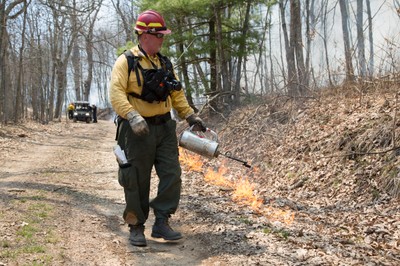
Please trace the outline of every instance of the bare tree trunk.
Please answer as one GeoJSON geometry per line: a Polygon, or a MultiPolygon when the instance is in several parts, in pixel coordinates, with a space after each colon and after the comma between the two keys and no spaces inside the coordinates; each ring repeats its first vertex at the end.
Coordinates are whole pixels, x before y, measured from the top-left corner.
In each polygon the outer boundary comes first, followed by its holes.
{"type": "Polygon", "coordinates": [[[63,23],[60,24],[62,30],[58,32],[58,37],[59,39],[57,51],[58,51],[56,58],[54,60],[55,62],[57,91],[56,104],[55,109],[54,118],[61,120],[63,103],[64,103],[65,96],[67,84],[67,72],[68,62],[71,56],[74,44],[77,38],[78,33],[80,29],[78,25],[78,8],[75,1],[74,4],[72,13],[68,14],[57,13],[60,11],[54,8],[53,11],[56,21],[60,15],[62,17],[63,23]],[[65,40],[65,34],[64,30],[67,22],[71,23],[70,24],[68,40],[65,40]],[[64,45],[66,45],[65,50],[64,45]]]}
{"type": "MultiPolygon", "coordinates": [[[[40,83],[44,85],[43,86],[40,91],[40,116],[40,120],[45,123],[46,122],[48,118],[46,117],[47,109],[46,109],[48,105],[49,99],[53,99],[54,98],[50,98],[51,82],[54,75],[51,74],[53,73],[50,69],[51,63],[50,65],[50,60],[51,56],[49,54],[48,56],[48,63],[42,73],[45,73],[46,79],[40,83]]],[[[41,56],[42,55],[44,53],[40,52],[41,56]]]]}
{"type": "Polygon", "coordinates": [[[41,45],[41,37],[39,23],[38,14],[35,10],[30,12],[28,16],[28,23],[29,32],[26,38],[29,39],[26,50],[27,56],[26,54],[25,65],[35,65],[35,67],[26,69],[25,74],[26,84],[27,90],[26,95],[27,104],[30,101],[32,109],[32,119],[36,121],[40,120],[40,114],[39,116],[40,108],[39,104],[40,98],[40,91],[44,89],[42,85],[42,77],[43,79],[42,71],[43,67],[42,64],[44,60],[41,53],[42,46],[41,45]]]}
{"type": "MultiPolygon", "coordinates": [[[[259,78],[261,89],[261,96],[264,88],[264,81],[262,77],[263,69],[264,64],[260,64],[263,60],[263,56],[265,56],[265,41],[267,33],[270,23],[269,19],[271,14],[270,10],[270,6],[268,6],[268,7],[265,18],[265,22],[263,28],[263,33],[261,41],[259,47],[258,56],[256,60],[256,69],[255,76],[253,84],[253,93],[256,87],[257,76],[259,78]],[[261,72],[261,74],[258,73],[261,72]]],[[[269,88],[269,83],[266,83],[265,86],[269,88]]]]}
{"type": "Polygon", "coordinates": [[[14,122],[17,123],[22,117],[24,112],[23,107],[23,101],[22,97],[23,97],[22,91],[23,85],[23,79],[22,81],[23,76],[22,74],[24,70],[23,64],[25,40],[26,21],[27,17],[27,7],[28,3],[24,2],[24,8],[23,21],[21,37],[21,44],[19,52],[18,72],[17,76],[16,93],[16,103],[14,113],[14,122]]]}
{"type": "Polygon", "coordinates": [[[305,49],[306,53],[305,60],[305,67],[307,75],[306,74],[305,86],[308,86],[308,75],[310,67],[310,61],[311,45],[312,37],[311,32],[312,32],[311,28],[313,25],[312,21],[311,21],[313,17],[313,10],[311,10],[310,4],[310,0],[306,0],[305,2],[306,22],[306,44],[305,49]]]}
{"type": "Polygon", "coordinates": [[[1,24],[0,31],[0,121],[4,124],[6,121],[6,85],[6,81],[8,76],[6,72],[6,62],[5,57],[6,59],[7,46],[8,42],[6,36],[7,38],[6,27],[7,19],[7,15],[5,12],[5,6],[6,0],[1,0],[0,5],[0,26],[1,24]]]}
{"type": "Polygon", "coordinates": [[[87,61],[87,65],[88,69],[87,72],[87,76],[84,82],[83,83],[83,100],[88,101],[89,101],[91,91],[91,87],[93,78],[93,67],[94,63],[93,56],[93,42],[92,44],[93,38],[93,31],[90,35],[92,36],[87,39],[86,40],[86,45],[87,61]]]}
{"type": "MultiPolygon", "coordinates": [[[[63,75],[64,71],[63,70],[65,65],[62,59],[62,54],[64,43],[61,32],[62,30],[57,28],[55,34],[56,34],[55,38],[57,42],[55,44],[55,58],[53,58],[54,66],[54,78],[55,76],[54,85],[54,89],[53,93],[56,98],[55,108],[51,108],[53,104],[51,100],[50,105],[50,110],[54,110],[54,116],[48,118],[51,120],[54,118],[60,118],[61,110],[61,105],[63,101],[64,93],[64,80],[65,76],[63,75]]],[[[63,19],[63,22],[59,24],[65,24],[65,19],[63,19]]],[[[54,16],[56,16],[56,12],[54,11],[54,16]]],[[[53,18],[56,20],[59,18],[55,17],[53,18]]]]}
{"type": "Polygon", "coordinates": [[[221,17],[221,13],[223,9],[219,3],[214,9],[215,18],[216,18],[215,24],[216,28],[216,41],[218,49],[218,52],[219,64],[217,64],[217,67],[219,71],[218,76],[222,77],[222,81],[221,83],[217,85],[219,89],[218,90],[222,92],[223,91],[231,91],[230,81],[231,79],[227,66],[227,62],[223,45],[222,26],[221,17]]]}
{"type": "Polygon", "coordinates": [[[210,20],[209,25],[209,41],[212,45],[211,44],[210,55],[210,91],[205,91],[209,93],[217,91],[218,90],[217,73],[217,61],[216,56],[217,58],[217,52],[214,44],[216,44],[215,22],[215,18],[213,16],[210,20]]]}
{"type": "Polygon", "coordinates": [[[75,36],[71,36],[71,42],[68,44],[67,49],[65,55],[61,58],[57,59],[56,69],[57,85],[57,97],[55,109],[54,118],[60,120],[62,115],[62,109],[65,97],[66,90],[67,84],[67,71],[68,61],[70,57],[72,50],[72,46],[75,39],[76,38],[76,32],[72,34],[75,35],[75,36]]]}
{"type": "MultiPolygon", "coordinates": [[[[267,55],[267,53],[263,53],[262,56],[261,61],[260,59],[261,64],[260,83],[263,84],[262,91],[260,92],[262,97],[264,91],[265,95],[272,92],[273,91],[273,87],[271,87],[271,84],[273,84],[273,74],[270,74],[269,72],[268,63],[268,59],[271,55],[270,50],[267,55]]],[[[256,93],[258,92],[253,92],[256,93]]]]}
{"type": "Polygon", "coordinates": [[[59,62],[61,59],[60,51],[62,48],[61,32],[62,30],[60,25],[64,25],[65,21],[64,17],[60,22],[59,17],[55,9],[59,7],[51,7],[52,11],[52,17],[54,25],[53,30],[51,37],[50,43],[51,47],[51,53],[52,57],[50,59],[52,65],[51,70],[50,86],[48,103],[47,103],[45,115],[46,116],[45,121],[52,121],[54,116],[54,103],[56,99],[56,86],[57,82],[56,79],[58,71],[59,66],[59,62]]]}
{"type": "Polygon", "coordinates": [[[311,0],[310,4],[310,0],[306,0],[306,12],[307,16],[306,21],[306,34],[307,38],[306,51],[306,59],[305,63],[306,71],[306,75],[305,86],[309,86],[311,69],[312,67],[311,55],[312,45],[312,41],[315,35],[315,23],[316,25],[315,18],[314,10],[315,6],[315,0],[311,0]]]}
{"type": "MultiPolygon", "coordinates": [[[[197,99],[200,93],[199,90],[199,88],[198,84],[200,84],[199,77],[200,79],[200,76],[197,70],[197,67],[195,62],[193,61],[190,65],[193,78],[192,79],[193,89],[192,94],[194,94],[197,99]]],[[[195,103],[195,101],[192,102],[195,103]]]]}
{"type": "Polygon", "coordinates": [[[333,88],[333,84],[330,66],[329,53],[328,45],[327,43],[328,39],[327,24],[328,1],[326,1],[323,3],[322,12],[322,18],[323,36],[323,40],[324,50],[326,65],[328,76],[329,85],[333,88]]]}
{"type": "MultiPolygon", "coordinates": [[[[209,22],[209,41],[212,45],[211,44],[210,55],[210,90],[208,94],[216,93],[216,92],[220,91],[218,70],[217,61],[216,37],[215,26],[215,17],[212,17],[209,22]]],[[[218,99],[214,99],[210,104],[212,108],[217,109],[218,107],[218,99]]]]}
{"type": "Polygon", "coordinates": [[[45,112],[45,117],[46,115],[45,121],[52,121],[54,116],[54,103],[56,95],[56,66],[57,68],[56,54],[52,59],[52,68],[50,69],[51,75],[50,81],[49,96],[48,102],[46,103],[45,112]]]}
{"type": "Polygon", "coordinates": [[[10,118],[11,120],[13,115],[14,115],[11,104],[12,102],[11,95],[10,91],[14,90],[11,85],[9,72],[8,69],[8,63],[7,61],[9,53],[8,54],[9,41],[8,37],[7,26],[8,20],[14,19],[18,17],[24,10],[23,6],[17,11],[13,10],[20,4],[25,2],[25,0],[18,0],[8,3],[10,1],[2,0],[0,2],[0,118],[2,123],[7,123],[10,118]]]}
{"type": "MultiPolygon", "coordinates": [[[[197,110],[193,102],[192,93],[193,92],[191,86],[189,77],[188,70],[187,62],[185,54],[184,43],[182,42],[178,42],[176,46],[177,46],[177,50],[180,55],[180,61],[181,69],[180,74],[182,75],[185,87],[186,95],[189,104],[197,113],[197,110]]],[[[182,20],[178,18],[177,23],[177,31],[180,36],[183,34],[183,26],[184,24],[182,20]]]]}
{"type": "MultiPolygon", "coordinates": [[[[270,85],[271,91],[277,91],[277,89],[275,86],[275,78],[274,65],[272,53],[273,50],[272,45],[272,38],[271,31],[269,31],[269,51],[270,69],[270,85]]],[[[272,12],[270,12],[269,20],[269,24],[271,24],[272,18],[272,12]]],[[[284,71],[283,74],[283,80],[285,81],[284,71]]],[[[281,44],[281,41],[280,42],[281,44]]]]}
{"type": "Polygon", "coordinates": [[[101,0],[96,8],[95,6],[95,12],[93,18],[90,18],[89,29],[88,27],[87,34],[85,37],[86,51],[87,57],[88,75],[85,81],[84,82],[84,90],[83,92],[84,100],[89,101],[93,76],[93,69],[94,65],[93,52],[94,30],[95,23],[102,3],[102,1],[101,0]]]}
{"type": "MultiPolygon", "coordinates": [[[[39,112],[38,103],[40,98],[39,95],[39,91],[41,88],[40,84],[41,80],[42,66],[42,59],[38,51],[41,47],[37,47],[37,50],[34,50],[35,45],[36,47],[36,42],[32,32],[32,34],[30,44],[28,44],[31,51],[35,51],[34,57],[35,56],[39,57],[37,63],[36,61],[36,66],[35,70],[30,73],[29,82],[28,80],[29,86],[31,91],[30,91],[29,95],[31,95],[32,113],[32,119],[37,121],[39,117],[38,112],[39,112]]],[[[34,28],[33,24],[29,27],[34,28]]],[[[38,35],[37,37],[40,42],[40,38],[38,35]]],[[[31,62],[34,60],[30,59],[29,61],[31,62]]]]}
{"type": "MultiPolygon", "coordinates": [[[[374,74],[374,48],[373,31],[373,27],[372,16],[371,11],[370,0],[366,0],[367,12],[368,19],[368,23],[369,43],[369,54],[368,75],[370,79],[372,79],[374,74]]],[[[400,13],[400,8],[399,10],[399,15],[400,13]]]]}
{"type": "Polygon", "coordinates": [[[297,89],[299,95],[304,95],[306,88],[306,74],[304,62],[302,35],[301,9],[300,4],[300,0],[291,0],[291,9],[290,7],[291,15],[291,33],[290,31],[291,38],[290,42],[294,49],[296,62],[297,72],[297,82],[298,80],[297,89]]]}
{"type": "Polygon", "coordinates": [[[196,62],[195,64],[195,68],[205,89],[205,92],[209,92],[210,90],[209,82],[208,81],[204,72],[199,63],[196,62]]]}
{"type": "MultiPolygon", "coordinates": [[[[46,85],[43,81],[44,76],[43,75],[43,57],[42,48],[39,44],[37,54],[39,58],[38,67],[37,73],[38,73],[37,77],[35,78],[37,81],[33,86],[32,109],[33,107],[33,116],[35,120],[39,120],[43,121],[41,115],[40,116],[40,111],[42,111],[41,104],[43,100],[44,102],[43,96],[46,89],[46,85]]],[[[37,43],[40,44],[41,38],[39,34],[38,33],[37,40],[38,38],[37,43]]]]}
{"type": "MultiPolygon", "coordinates": [[[[241,79],[241,72],[243,57],[241,54],[238,59],[238,62],[236,72],[236,78],[234,92],[235,97],[234,100],[235,105],[238,106],[240,103],[240,91],[241,83],[240,85],[241,79]]],[[[245,19],[243,25],[241,35],[242,33],[242,40],[239,46],[239,51],[244,51],[246,46],[246,38],[245,38],[247,34],[249,26],[249,19],[250,15],[251,1],[248,1],[247,4],[246,8],[245,19]]]]}
{"type": "MultiPolygon", "coordinates": [[[[245,94],[249,94],[249,85],[248,87],[249,81],[247,68],[246,59],[243,63],[244,82],[244,87],[240,86],[239,85],[239,90],[238,94],[240,98],[240,93],[241,93],[240,91],[241,89],[244,90],[245,94]]],[[[239,97],[239,103],[237,104],[240,104],[240,99],[239,97]]]]}
{"type": "Polygon", "coordinates": [[[74,89],[75,93],[75,98],[78,102],[82,100],[81,94],[82,95],[81,85],[82,75],[80,54],[80,50],[78,42],[76,42],[73,46],[73,50],[71,59],[72,63],[73,71],[74,89]]]}
{"type": "Polygon", "coordinates": [[[350,40],[350,36],[348,24],[348,19],[349,19],[347,7],[346,2],[346,0],[339,0],[340,10],[341,10],[342,24],[343,37],[345,53],[346,76],[346,81],[350,81],[348,82],[354,81],[354,71],[352,61],[351,49],[350,40]]]}
{"type": "MultiPolygon", "coordinates": [[[[291,42],[295,39],[292,36],[289,44],[289,40],[288,33],[285,16],[285,8],[286,10],[284,3],[282,3],[286,0],[280,0],[279,4],[281,16],[282,29],[282,33],[284,37],[285,46],[286,54],[286,61],[288,70],[287,73],[287,80],[288,94],[292,96],[296,96],[297,92],[297,88],[296,84],[297,82],[297,78],[295,64],[295,59],[294,46],[291,42]]],[[[294,34],[293,32],[290,33],[294,34]]]]}
{"type": "Polygon", "coordinates": [[[363,28],[363,0],[357,0],[357,17],[356,15],[357,24],[356,22],[357,28],[357,36],[358,56],[359,74],[360,78],[365,78],[366,76],[366,65],[365,50],[365,46],[363,28]]]}
{"type": "Polygon", "coordinates": [[[59,58],[58,60],[57,58],[56,69],[56,77],[57,93],[55,109],[54,118],[60,120],[61,120],[62,112],[62,105],[64,101],[67,81],[66,71],[67,69],[67,61],[66,63],[64,59],[59,58]]]}

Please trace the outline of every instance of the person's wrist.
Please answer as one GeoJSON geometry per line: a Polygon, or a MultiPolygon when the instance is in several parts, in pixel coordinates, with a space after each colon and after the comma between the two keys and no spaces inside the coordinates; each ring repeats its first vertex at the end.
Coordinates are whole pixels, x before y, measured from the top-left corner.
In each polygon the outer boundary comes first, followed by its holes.
{"type": "Polygon", "coordinates": [[[193,130],[196,131],[206,131],[207,129],[204,124],[204,123],[200,117],[195,114],[193,114],[188,117],[187,117],[186,121],[188,122],[189,126],[193,126],[193,130]]]}
{"type": "Polygon", "coordinates": [[[134,133],[135,134],[139,136],[145,135],[149,133],[149,128],[146,121],[145,120],[136,110],[132,111],[127,114],[127,118],[132,129],[134,133]]]}
{"type": "Polygon", "coordinates": [[[135,110],[132,111],[128,112],[126,116],[128,118],[126,119],[130,121],[132,120],[141,115],[135,110]]]}

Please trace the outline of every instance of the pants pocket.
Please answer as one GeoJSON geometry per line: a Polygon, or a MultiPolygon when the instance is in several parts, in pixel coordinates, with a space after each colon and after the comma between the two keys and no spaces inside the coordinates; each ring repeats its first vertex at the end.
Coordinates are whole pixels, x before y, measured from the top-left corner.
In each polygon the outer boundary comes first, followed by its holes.
{"type": "Polygon", "coordinates": [[[121,186],[125,188],[133,188],[137,186],[137,171],[136,167],[132,166],[128,166],[130,167],[123,167],[125,168],[119,167],[118,176],[118,181],[121,186]]]}

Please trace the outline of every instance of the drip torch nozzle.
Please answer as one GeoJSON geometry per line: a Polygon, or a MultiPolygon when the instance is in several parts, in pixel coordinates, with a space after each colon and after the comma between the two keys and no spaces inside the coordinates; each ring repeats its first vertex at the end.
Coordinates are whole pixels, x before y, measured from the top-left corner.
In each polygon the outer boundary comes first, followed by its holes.
{"type": "Polygon", "coordinates": [[[252,168],[251,167],[247,162],[237,158],[233,157],[230,152],[225,152],[227,153],[219,153],[220,155],[224,155],[223,156],[228,158],[242,163],[243,165],[244,166],[248,168],[252,168]]]}

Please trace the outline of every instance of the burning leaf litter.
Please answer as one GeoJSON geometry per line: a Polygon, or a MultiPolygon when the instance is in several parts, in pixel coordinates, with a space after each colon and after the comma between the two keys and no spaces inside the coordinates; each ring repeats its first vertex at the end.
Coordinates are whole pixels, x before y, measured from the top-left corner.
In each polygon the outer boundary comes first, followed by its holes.
{"type": "MultiPolygon", "coordinates": [[[[270,206],[265,206],[262,198],[255,193],[255,184],[249,181],[248,177],[239,177],[230,179],[226,177],[228,170],[225,166],[221,165],[216,171],[212,167],[208,167],[204,175],[204,180],[213,185],[229,188],[233,190],[232,196],[232,200],[240,204],[250,207],[256,214],[263,215],[271,221],[277,221],[289,225],[295,220],[295,214],[289,210],[284,210],[270,206]]],[[[204,159],[200,156],[196,154],[192,154],[191,152],[180,149],[180,160],[182,164],[190,170],[198,172],[202,172],[204,164],[204,159]]],[[[255,173],[259,172],[255,168],[255,173]]]]}

